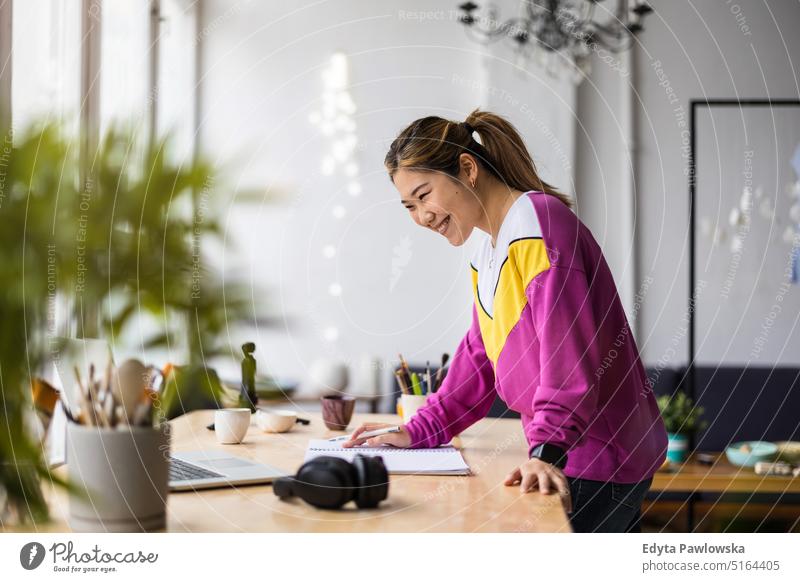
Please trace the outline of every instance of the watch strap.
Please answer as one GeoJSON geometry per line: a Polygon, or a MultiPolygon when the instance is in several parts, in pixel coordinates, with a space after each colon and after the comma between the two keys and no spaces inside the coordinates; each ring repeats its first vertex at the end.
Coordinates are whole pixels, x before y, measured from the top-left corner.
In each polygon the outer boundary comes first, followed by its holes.
{"type": "Polygon", "coordinates": [[[567,458],[567,454],[561,447],[548,443],[542,443],[532,447],[530,451],[529,458],[538,458],[559,468],[562,469],[566,466],[567,458]]]}

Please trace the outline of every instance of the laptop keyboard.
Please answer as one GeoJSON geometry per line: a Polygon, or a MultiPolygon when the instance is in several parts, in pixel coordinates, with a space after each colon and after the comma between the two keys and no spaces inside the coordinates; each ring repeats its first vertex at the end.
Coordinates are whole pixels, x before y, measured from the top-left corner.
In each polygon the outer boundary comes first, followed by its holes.
{"type": "Polygon", "coordinates": [[[169,481],[173,482],[212,478],[222,478],[225,476],[204,468],[194,465],[173,457],[170,458],[169,481]]]}

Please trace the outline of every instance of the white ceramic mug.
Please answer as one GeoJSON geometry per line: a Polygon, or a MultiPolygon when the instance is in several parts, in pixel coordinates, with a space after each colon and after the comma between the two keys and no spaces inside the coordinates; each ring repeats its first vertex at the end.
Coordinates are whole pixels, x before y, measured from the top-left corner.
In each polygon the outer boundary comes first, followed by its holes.
{"type": "Polygon", "coordinates": [[[401,398],[402,418],[404,423],[407,423],[419,409],[425,405],[427,400],[427,395],[401,394],[401,398]]]}
{"type": "Polygon", "coordinates": [[[289,410],[258,410],[256,413],[256,423],[262,431],[272,433],[281,433],[290,431],[295,426],[297,418],[297,413],[289,410]]]}
{"type": "Polygon", "coordinates": [[[218,442],[224,444],[238,444],[242,442],[250,425],[251,413],[250,408],[229,408],[215,411],[214,427],[216,436],[218,442]]]}

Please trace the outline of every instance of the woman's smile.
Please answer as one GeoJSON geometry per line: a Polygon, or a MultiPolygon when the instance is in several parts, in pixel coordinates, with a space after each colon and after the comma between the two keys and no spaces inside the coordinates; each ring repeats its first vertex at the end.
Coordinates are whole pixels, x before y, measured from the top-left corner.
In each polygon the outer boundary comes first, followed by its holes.
{"type": "Polygon", "coordinates": [[[449,215],[440,222],[438,226],[434,227],[434,229],[441,234],[446,236],[445,233],[447,232],[450,222],[450,217],[449,215]]]}

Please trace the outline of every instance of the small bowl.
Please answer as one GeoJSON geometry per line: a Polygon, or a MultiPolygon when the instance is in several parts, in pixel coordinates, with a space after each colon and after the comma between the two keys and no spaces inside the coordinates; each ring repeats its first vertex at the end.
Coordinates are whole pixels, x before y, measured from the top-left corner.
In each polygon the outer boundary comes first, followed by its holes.
{"type": "Polygon", "coordinates": [[[726,450],[726,455],[730,463],[738,466],[749,467],[754,467],[757,462],[762,461],[771,461],[776,455],[778,448],[774,443],[762,441],[745,441],[731,444],[726,450]],[[744,445],[748,446],[750,450],[742,449],[744,445]]]}
{"type": "Polygon", "coordinates": [[[290,431],[295,426],[297,419],[297,413],[293,411],[277,409],[278,410],[262,410],[257,410],[255,420],[257,425],[262,431],[270,433],[282,433],[290,431]]]}

